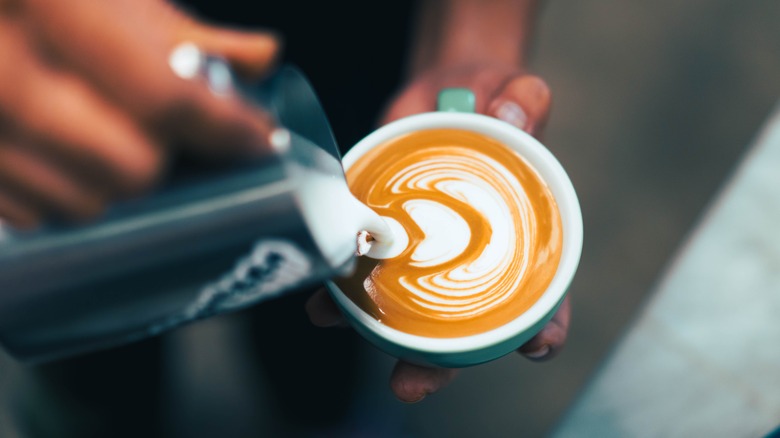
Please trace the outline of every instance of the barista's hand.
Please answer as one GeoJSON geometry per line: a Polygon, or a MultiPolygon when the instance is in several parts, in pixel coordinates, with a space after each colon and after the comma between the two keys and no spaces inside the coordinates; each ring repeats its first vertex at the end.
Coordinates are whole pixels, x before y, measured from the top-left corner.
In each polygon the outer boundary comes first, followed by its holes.
{"type": "Polygon", "coordinates": [[[473,64],[454,68],[434,69],[423,72],[405,86],[397,96],[392,99],[382,119],[382,125],[400,118],[424,112],[435,111],[438,92],[445,88],[457,87],[470,88],[476,95],[476,112],[489,115],[505,121],[539,138],[546,124],[551,104],[551,95],[548,86],[541,78],[528,74],[514,66],[473,64]]]}
{"type": "Polygon", "coordinates": [[[240,102],[235,96],[216,97],[203,82],[180,79],[169,67],[169,52],[180,43],[190,40],[207,52],[225,55],[244,75],[260,75],[270,68],[278,50],[278,41],[269,34],[241,32],[208,26],[175,10],[165,0],[0,0],[0,218],[19,228],[31,228],[52,215],[79,220],[97,215],[108,201],[144,191],[158,179],[175,146],[187,145],[189,152],[217,156],[251,153],[263,148],[272,127],[269,119],[240,102]]]}
{"type": "MultiPolygon", "coordinates": [[[[454,87],[467,87],[476,93],[476,111],[503,120],[538,137],[542,134],[550,110],[551,98],[549,88],[541,78],[527,74],[515,67],[484,65],[470,65],[459,68],[424,72],[411,82],[392,100],[382,120],[384,124],[406,116],[435,110],[438,92],[443,88],[454,87]]],[[[406,402],[416,402],[446,386],[458,374],[456,369],[427,368],[400,361],[394,367],[390,386],[399,399],[406,402]]],[[[567,297],[559,310],[542,331],[517,351],[533,361],[542,361],[554,357],[565,343],[570,317],[570,303],[567,297]]],[[[319,326],[344,325],[343,317],[325,290],[316,293],[306,305],[312,323],[319,326]]]]}

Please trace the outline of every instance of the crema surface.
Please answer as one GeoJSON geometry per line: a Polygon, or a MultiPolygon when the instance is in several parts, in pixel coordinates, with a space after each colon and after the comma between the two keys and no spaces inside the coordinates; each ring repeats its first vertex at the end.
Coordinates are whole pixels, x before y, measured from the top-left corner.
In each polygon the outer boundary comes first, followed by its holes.
{"type": "Polygon", "coordinates": [[[406,134],[370,150],[347,171],[347,178],[351,189],[357,198],[381,215],[397,220],[407,232],[410,243],[399,256],[379,261],[361,257],[356,275],[338,283],[346,295],[364,310],[386,325],[407,333],[431,337],[459,337],[481,333],[498,327],[520,316],[543,294],[555,274],[561,255],[563,235],[560,214],[551,192],[539,175],[516,151],[482,134],[458,129],[435,129],[406,134]]]}

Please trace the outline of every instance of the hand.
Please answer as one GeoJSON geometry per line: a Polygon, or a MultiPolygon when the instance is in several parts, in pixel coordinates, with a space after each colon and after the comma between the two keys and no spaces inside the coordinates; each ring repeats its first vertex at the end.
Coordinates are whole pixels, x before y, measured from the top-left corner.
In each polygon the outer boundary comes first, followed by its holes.
{"type": "Polygon", "coordinates": [[[551,96],[548,86],[541,78],[528,74],[514,66],[475,64],[452,68],[430,70],[421,73],[405,87],[391,102],[382,118],[382,124],[386,124],[400,118],[419,113],[435,111],[438,92],[445,88],[462,87],[471,89],[476,97],[476,112],[489,115],[505,121],[539,138],[546,124],[551,104],[551,96]]]}
{"type": "Polygon", "coordinates": [[[205,25],[175,10],[165,0],[0,0],[0,177],[0,219],[17,228],[32,228],[50,216],[82,220],[97,215],[109,201],[143,192],[157,181],[173,153],[172,146],[188,145],[184,151],[213,157],[256,152],[264,146],[272,127],[270,119],[232,96],[215,97],[201,81],[181,79],[172,72],[168,60],[171,50],[183,41],[193,42],[206,52],[224,55],[241,74],[257,76],[269,70],[278,51],[278,41],[270,34],[233,31],[205,25]]]}
{"type": "MultiPolygon", "coordinates": [[[[529,75],[515,67],[488,65],[468,65],[463,67],[428,71],[421,74],[407,85],[388,107],[382,120],[386,123],[417,113],[435,111],[438,92],[442,89],[450,87],[467,87],[476,94],[476,111],[501,119],[536,136],[540,136],[546,123],[551,103],[550,91],[543,80],[535,76],[529,75]]],[[[392,390],[401,401],[416,402],[446,386],[458,374],[456,369],[429,368],[399,361],[394,368],[390,382],[392,390]]],[[[554,357],[565,343],[570,318],[570,303],[567,297],[552,320],[531,340],[519,348],[519,352],[533,361],[542,361],[554,357]]],[[[325,290],[321,290],[311,297],[307,305],[307,311],[313,324],[325,327],[345,324],[341,314],[325,290]]]]}

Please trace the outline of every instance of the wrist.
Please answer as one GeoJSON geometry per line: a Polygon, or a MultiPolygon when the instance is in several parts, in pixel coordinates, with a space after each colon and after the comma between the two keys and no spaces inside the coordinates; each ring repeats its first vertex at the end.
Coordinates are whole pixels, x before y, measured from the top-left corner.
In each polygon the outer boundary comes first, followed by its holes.
{"type": "Polygon", "coordinates": [[[415,48],[409,72],[414,75],[435,69],[447,69],[479,64],[488,65],[509,66],[517,68],[523,67],[536,13],[536,0],[493,0],[486,2],[482,0],[427,0],[421,7],[416,25],[415,48]]]}

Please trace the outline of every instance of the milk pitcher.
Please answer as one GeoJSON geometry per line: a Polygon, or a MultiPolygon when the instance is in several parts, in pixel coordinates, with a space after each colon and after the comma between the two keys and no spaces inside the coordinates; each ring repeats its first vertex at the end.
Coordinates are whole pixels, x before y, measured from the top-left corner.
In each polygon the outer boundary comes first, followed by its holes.
{"type": "Polygon", "coordinates": [[[383,221],[349,193],[335,142],[323,110],[305,78],[294,67],[285,67],[265,83],[237,88],[240,94],[271,112],[290,135],[283,150],[227,169],[196,174],[176,181],[142,199],[113,206],[100,221],[82,226],[51,225],[29,234],[5,230],[0,238],[0,342],[11,355],[26,362],[40,362],[125,343],[163,332],[184,323],[244,307],[351,271],[355,260],[357,232],[371,227],[382,234],[383,221]]]}

